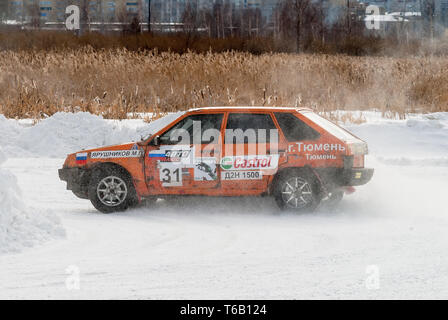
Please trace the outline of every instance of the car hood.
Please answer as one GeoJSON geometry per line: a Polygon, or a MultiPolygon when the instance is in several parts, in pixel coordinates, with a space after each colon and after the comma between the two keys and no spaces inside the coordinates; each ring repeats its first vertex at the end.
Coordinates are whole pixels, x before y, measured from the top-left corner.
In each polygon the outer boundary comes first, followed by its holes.
{"type": "Polygon", "coordinates": [[[88,149],[79,151],[74,154],[83,153],[90,153],[100,151],[108,151],[127,150],[132,150],[132,148],[140,148],[139,144],[134,142],[130,143],[120,144],[115,145],[107,146],[96,148],[88,149]]]}

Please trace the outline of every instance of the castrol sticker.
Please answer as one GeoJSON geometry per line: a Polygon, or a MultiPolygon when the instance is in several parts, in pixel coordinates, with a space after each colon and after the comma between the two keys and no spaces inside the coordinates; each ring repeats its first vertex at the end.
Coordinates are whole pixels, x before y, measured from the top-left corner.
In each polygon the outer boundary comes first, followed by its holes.
{"type": "Polygon", "coordinates": [[[256,155],[251,156],[239,156],[225,157],[221,159],[221,168],[224,170],[239,171],[258,170],[273,170],[277,169],[279,160],[279,155],[262,155],[260,156],[256,155]]]}

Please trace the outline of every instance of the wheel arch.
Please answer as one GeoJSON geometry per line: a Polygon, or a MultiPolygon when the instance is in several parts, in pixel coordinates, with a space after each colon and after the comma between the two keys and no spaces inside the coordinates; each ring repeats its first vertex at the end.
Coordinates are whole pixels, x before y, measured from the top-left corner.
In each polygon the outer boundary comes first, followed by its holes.
{"type": "Polygon", "coordinates": [[[92,166],[91,166],[89,170],[91,174],[98,170],[111,169],[116,169],[121,171],[127,175],[128,175],[128,177],[132,179],[132,176],[126,168],[116,163],[110,162],[99,162],[101,163],[96,163],[92,166]]]}
{"type": "Polygon", "coordinates": [[[137,188],[133,177],[128,170],[124,167],[116,163],[110,162],[101,162],[93,165],[89,170],[89,179],[88,177],[89,184],[92,174],[98,171],[106,169],[114,169],[118,170],[127,176],[129,180],[132,184],[134,188],[134,190],[140,202],[141,197],[137,190],[137,188]]]}

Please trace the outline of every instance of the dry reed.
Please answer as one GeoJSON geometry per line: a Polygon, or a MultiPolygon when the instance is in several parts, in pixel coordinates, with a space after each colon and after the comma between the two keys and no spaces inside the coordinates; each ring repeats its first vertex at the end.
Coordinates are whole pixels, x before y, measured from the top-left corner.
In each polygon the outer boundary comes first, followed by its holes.
{"type": "Polygon", "coordinates": [[[252,105],[309,107],[319,111],[348,110],[376,110],[403,115],[409,112],[425,112],[448,111],[448,57],[352,57],[340,55],[253,54],[233,52],[199,54],[190,52],[183,54],[152,51],[129,51],[125,49],[106,49],[96,50],[87,47],[80,49],[48,50],[0,51],[0,113],[12,118],[42,118],[60,111],[87,111],[110,118],[122,119],[135,112],[153,112],[157,114],[201,106],[252,105]]]}

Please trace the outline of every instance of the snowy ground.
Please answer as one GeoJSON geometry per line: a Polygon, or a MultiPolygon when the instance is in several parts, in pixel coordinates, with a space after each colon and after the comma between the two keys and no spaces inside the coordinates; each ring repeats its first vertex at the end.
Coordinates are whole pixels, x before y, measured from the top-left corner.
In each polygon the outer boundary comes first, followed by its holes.
{"type": "MultiPolygon", "coordinates": [[[[154,299],[166,298],[219,299],[269,298],[273,299],[384,298],[448,298],[448,212],[446,205],[448,186],[448,114],[440,113],[427,116],[414,116],[409,120],[383,120],[372,114],[367,116],[368,122],[361,125],[348,125],[349,129],[368,142],[371,150],[368,165],[376,168],[376,173],[371,183],[346,198],[334,213],[324,208],[311,215],[278,214],[275,204],[269,199],[186,199],[180,203],[160,201],[152,208],[140,208],[121,214],[103,215],[95,211],[89,202],[75,198],[58,178],[57,171],[64,161],[55,149],[71,140],[71,146],[78,146],[82,137],[64,137],[66,130],[61,129],[62,136],[50,142],[56,146],[47,157],[43,141],[38,150],[31,142],[27,150],[18,150],[13,144],[13,139],[47,139],[51,129],[34,129],[34,134],[11,120],[0,119],[0,143],[10,156],[4,167],[16,175],[25,201],[30,206],[44,210],[51,208],[61,219],[67,236],[17,253],[0,255],[0,298],[89,299],[133,298],[154,299]],[[1,131],[8,125],[8,130],[18,130],[8,140],[1,131]],[[79,270],[80,288],[72,287],[79,270]]],[[[145,125],[134,121],[113,127],[127,138],[144,131],[145,125]]],[[[96,124],[110,129],[113,124],[96,119],[96,124]]],[[[69,116],[58,119],[70,123],[69,116]]]]}

